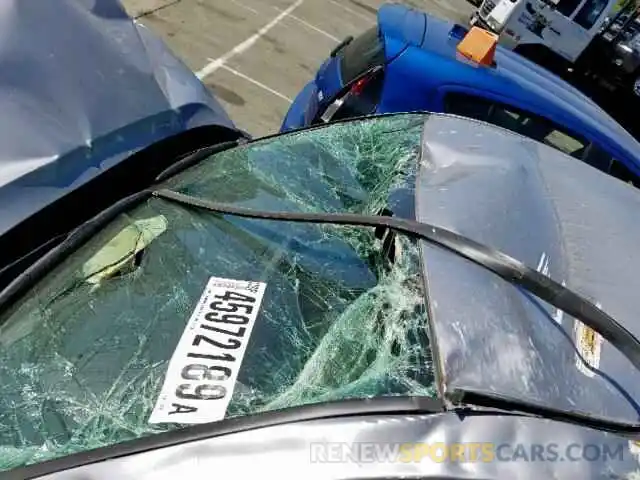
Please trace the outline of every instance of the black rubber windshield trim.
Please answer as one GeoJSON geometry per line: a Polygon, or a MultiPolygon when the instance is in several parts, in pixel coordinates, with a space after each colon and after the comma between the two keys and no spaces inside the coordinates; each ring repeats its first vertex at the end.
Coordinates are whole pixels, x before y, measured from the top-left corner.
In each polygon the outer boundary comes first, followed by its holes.
{"type": "MultiPolygon", "coordinates": [[[[217,213],[259,219],[295,222],[376,227],[386,227],[439,246],[473,262],[497,275],[511,284],[519,286],[569,315],[579,320],[599,333],[616,348],[640,371],[640,341],[622,325],[590,301],[541,273],[508,255],[451,231],[437,226],[410,220],[386,216],[347,214],[260,211],[211,201],[187,195],[167,189],[160,189],[153,192],[154,196],[194,208],[202,209],[217,213]]],[[[621,423],[626,431],[637,429],[640,433],[640,425],[621,423]]]]}
{"type": "Polygon", "coordinates": [[[235,139],[235,140],[224,142],[201,148],[192,153],[187,155],[158,174],[155,178],[155,183],[160,183],[191,166],[195,165],[205,158],[210,156],[240,145],[243,139],[235,139]]]}

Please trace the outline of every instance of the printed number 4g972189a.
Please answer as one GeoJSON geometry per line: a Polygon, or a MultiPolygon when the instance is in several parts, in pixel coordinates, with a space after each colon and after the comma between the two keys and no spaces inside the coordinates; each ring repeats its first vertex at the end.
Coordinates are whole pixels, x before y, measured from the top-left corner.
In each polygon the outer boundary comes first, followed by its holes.
{"type": "Polygon", "coordinates": [[[167,369],[166,377],[149,423],[175,423],[194,424],[220,420],[226,417],[227,408],[233,397],[239,374],[261,306],[267,283],[210,277],[205,290],[202,294],[185,328],[167,369]]]}

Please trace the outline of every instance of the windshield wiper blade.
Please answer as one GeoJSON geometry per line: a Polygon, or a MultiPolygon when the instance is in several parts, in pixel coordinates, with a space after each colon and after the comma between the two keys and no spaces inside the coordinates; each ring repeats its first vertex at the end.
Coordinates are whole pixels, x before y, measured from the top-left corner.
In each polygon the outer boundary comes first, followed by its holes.
{"type": "Polygon", "coordinates": [[[619,434],[632,434],[640,432],[640,424],[636,424],[620,421],[611,420],[607,418],[586,413],[580,411],[560,409],[541,405],[497,393],[465,388],[456,388],[444,394],[446,398],[453,406],[453,411],[458,406],[472,405],[478,407],[516,414],[521,414],[574,424],[603,431],[607,431],[619,434]]]}
{"type": "Polygon", "coordinates": [[[444,402],[437,398],[398,395],[394,396],[367,398],[353,398],[309,404],[225,419],[220,421],[195,425],[180,429],[156,434],[108,446],[85,451],[0,473],[0,479],[31,479],[104,461],[178,445],[252,430],[308,421],[321,420],[359,416],[402,415],[426,415],[446,413],[444,402]]]}
{"type": "MultiPolygon", "coordinates": [[[[469,260],[494,273],[511,284],[519,286],[595,330],[616,348],[640,371],[640,341],[630,332],[609,315],[585,298],[516,259],[473,240],[446,229],[433,225],[405,219],[387,216],[348,214],[262,211],[215,202],[166,189],[160,189],[152,192],[154,196],[194,208],[202,209],[216,213],[258,219],[294,222],[374,227],[385,227],[439,246],[469,260]]],[[[625,428],[640,432],[640,425],[625,423],[625,428]]],[[[565,412],[572,416],[572,412],[565,412]]]]}

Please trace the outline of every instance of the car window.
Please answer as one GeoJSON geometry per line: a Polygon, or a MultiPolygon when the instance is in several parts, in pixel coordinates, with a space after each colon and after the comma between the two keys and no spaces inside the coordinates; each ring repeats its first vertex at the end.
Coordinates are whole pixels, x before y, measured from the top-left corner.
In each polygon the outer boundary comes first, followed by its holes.
{"type": "Polygon", "coordinates": [[[514,108],[472,95],[455,92],[449,92],[445,98],[445,112],[477,119],[503,127],[548,145],[577,158],[581,158],[588,143],[585,139],[576,134],[570,133],[562,127],[544,118],[514,108]]]}
{"type": "Polygon", "coordinates": [[[345,85],[348,84],[368,70],[376,66],[383,65],[385,60],[384,43],[379,32],[379,28],[376,26],[371,28],[355,38],[342,49],[340,63],[342,81],[345,85]]]}
{"type": "Polygon", "coordinates": [[[586,163],[602,171],[607,172],[611,172],[612,165],[614,160],[611,154],[593,144],[591,144],[586,150],[583,158],[586,163]]]}
{"type": "MultiPolygon", "coordinates": [[[[153,197],[122,213],[39,282],[0,319],[0,471],[182,427],[192,417],[188,407],[208,411],[210,421],[330,400],[395,395],[435,396],[418,248],[414,239],[356,227],[253,220],[193,210],[153,197]],[[204,314],[202,342],[193,342],[191,365],[181,365],[184,377],[173,378],[167,367],[193,314],[201,300],[213,311],[204,314]],[[191,379],[186,388],[170,388],[185,406],[170,406],[182,416],[181,423],[149,423],[164,384],[191,379]],[[219,293],[220,300],[201,299],[211,277],[223,278],[227,282],[265,282],[262,301],[239,292],[219,293]],[[233,373],[237,380],[218,385],[209,381],[233,373]]],[[[413,219],[414,179],[419,160],[421,131],[426,116],[388,117],[345,123],[266,139],[219,153],[174,178],[169,185],[172,189],[218,201],[258,209],[375,214],[386,210],[413,219]]]]}
{"type": "Polygon", "coordinates": [[[585,4],[581,7],[574,20],[577,24],[588,30],[592,28],[597,21],[608,4],[608,0],[587,0],[585,4]]]}
{"type": "Polygon", "coordinates": [[[637,177],[624,163],[616,159],[612,159],[611,163],[611,167],[610,171],[611,175],[631,185],[637,186],[639,185],[637,177]]]}
{"type": "Polygon", "coordinates": [[[581,151],[582,152],[585,147],[586,142],[577,139],[577,138],[557,129],[551,129],[551,131],[543,137],[542,141],[546,144],[554,147],[564,152],[578,157],[581,151]]]}
{"type": "Polygon", "coordinates": [[[555,5],[555,9],[564,16],[569,17],[573,14],[579,5],[583,0],[559,0],[557,4],[555,5]]]}
{"type": "Polygon", "coordinates": [[[615,158],[603,149],[594,144],[592,144],[585,150],[584,161],[590,165],[600,170],[608,173],[612,176],[629,184],[634,186],[638,185],[637,176],[621,161],[615,158]]]}

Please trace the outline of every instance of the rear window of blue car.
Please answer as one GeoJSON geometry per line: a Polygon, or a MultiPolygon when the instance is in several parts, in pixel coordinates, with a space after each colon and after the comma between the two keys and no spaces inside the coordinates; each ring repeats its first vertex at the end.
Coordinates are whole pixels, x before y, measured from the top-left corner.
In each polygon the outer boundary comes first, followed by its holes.
{"type": "Polygon", "coordinates": [[[615,158],[603,148],[580,135],[552,121],[529,112],[470,94],[458,92],[450,92],[445,96],[444,105],[444,112],[484,121],[499,126],[528,137],[557,149],[623,181],[636,185],[638,181],[637,177],[619,160],[615,158]]]}
{"type": "Polygon", "coordinates": [[[348,84],[367,71],[376,66],[383,65],[385,60],[384,43],[377,26],[369,29],[354,39],[344,47],[341,53],[340,65],[343,84],[348,84]]]}
{"type": "Polygon", "coordinates": [[[548,120],[516,108],[472,95],[455,92],[450,92],[445,99],[445,112],[451,113],[484,121],[503,127],[553,147],[577,158],[581,158],[588,143],[583,137],[560,126],[548,120]]]}

